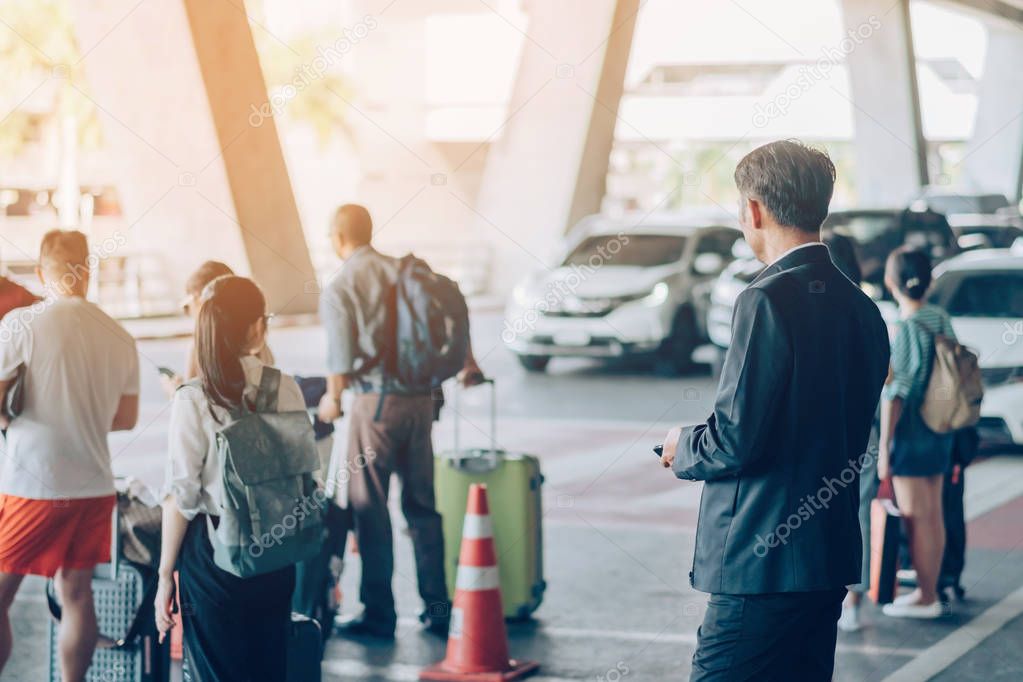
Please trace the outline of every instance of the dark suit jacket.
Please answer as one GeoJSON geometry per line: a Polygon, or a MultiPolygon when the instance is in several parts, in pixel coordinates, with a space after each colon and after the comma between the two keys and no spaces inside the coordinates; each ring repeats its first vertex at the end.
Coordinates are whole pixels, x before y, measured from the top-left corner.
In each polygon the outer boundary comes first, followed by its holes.
{"type": "Polygon", "coordinates": [[[862,550],[858,519],[859,473],[879,395],[888,370],[889,346],[887,331],[876,304],[834,266],[825,245],[813,245],[793,250],[767,269],[738,296],[734,312],[731,344],[726,354],[713,413],[705,423],[684,429],[672,468],[679,478],[704,481],[691,584],[702,592],[738,594],[773,593],[832,589],[859,582],[862,550]]]}

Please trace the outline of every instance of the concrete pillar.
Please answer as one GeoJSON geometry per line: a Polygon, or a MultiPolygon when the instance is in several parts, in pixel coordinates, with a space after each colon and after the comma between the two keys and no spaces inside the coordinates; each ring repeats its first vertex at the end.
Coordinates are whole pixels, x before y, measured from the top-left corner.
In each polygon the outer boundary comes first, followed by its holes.
{"type": "Polygon", "coordinates": [[[895,207],[906,205],[928,181],[925,142],[922,129],[908,0],[899,0],[893,8],[892,0],[840,0],[846,32],[865,37],[846,57],[853,111],[857,193],[862,206],[895,207]]]}
{"type": "MultiPolygon", "coordinates": [[[[391,2],[387,0],[351,0],[351,22],[370,17],[373,28],[352,50],[352,94],[346,116],[355,142],[361,173],[355,196],[336,195],[336,203],[354,202],[365,205],[373,216],[375,228],[374,242],[381,250],[398,256],[411,251],[426,259],[437,270],[459,279],[466,291],[473,291],[481,278],[469,271],[472,264],[486,262],[488,242],[470,236],[465,228],[466,205],[475,203],[483,163],[490,147],[483,134],[456,141],[436,136],[428,124],[438,104],[429,100],[431,20],[458,17],[493,17],[493,11],[506,14],[511,3],[500,0],[484,4],[476,0],[434,0],[430,2],[391,2]]],[[[475,94],[467,89],[460,95],[471,105],[475,94]]],[[[458,79],[457,72],[440,74],[447,79],[458,79]]],[[[463,58],[472,60],[471,50],[463,58]]]]}
{"type": "Polygon", "coordinates": [[[1002,193],[1012,201],[1019,201],[1023,169],[1023,70],[1023,36],[1018,28],[1006,24],[991,22],[988,26],[988,43],[983,73],[978,94],[978,104],[973,134],[967,145],[963,161],[964,184],[974,191],[1002,193]]]}
{"type": "Polygon", "coordinates": [[[600,211],[616,120],[639,4],[638,0],[531,0],[525,4],[529,19],[521,60],[513,87],[507,121],[489,152],[474,215],[469,215],[473,230],[494,235],[503,246],[493,274],[492,287],[498,291],[506,290],[529,269],[544,265],[559,237],[583,215],[600,211]]]}
{"type": "Polygon", "coordinates": [[[224,260],[241,274],[251,274],[265,290],[271,311],[302,312],[316,309],[315,279],[272,115],[259,115],[269,99],[247,19],[239,4],[228,0],[185,0],[181,2],[138,3],[133,0],[74,0],[75,26],[89,82],[87,95],[95,101],[103,129],[106,149],[117,156],[119,176],[115,178],[125,212],[124,249],[161,257],[173,295],[179,296],[184,278],[204,259],[224,260]]]}

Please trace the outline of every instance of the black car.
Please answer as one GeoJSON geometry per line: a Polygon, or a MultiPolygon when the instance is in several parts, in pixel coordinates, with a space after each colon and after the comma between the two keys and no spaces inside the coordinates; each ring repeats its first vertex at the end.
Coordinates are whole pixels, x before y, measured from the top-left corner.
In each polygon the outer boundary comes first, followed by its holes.
{"type": "Polygon", "coordinates": [[[886,259],[893,250],[903,245],[915,246],[927,250],[933,262],[937,263],[950,257],[958,252],[956,236],[943,215],[929,210],[921,211],[886,209],[837,211],[830,214],[822,226],[822,234],[825,238],[831,233],[842,235],[852,240],[863,282],[874,288],[883,289],[883,272],[886,259]]]}

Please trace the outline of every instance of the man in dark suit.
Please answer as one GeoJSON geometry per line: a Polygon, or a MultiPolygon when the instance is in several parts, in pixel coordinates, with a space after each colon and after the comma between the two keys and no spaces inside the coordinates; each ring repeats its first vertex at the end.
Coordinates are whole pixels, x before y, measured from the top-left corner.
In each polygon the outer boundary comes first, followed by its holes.
{"type": "Polygon", "coordinates": [[[746,240],[767,268],[737,297],[731,343],[725,357],[714,410],[705,423],[669,431],[661,461],[683,480],[704,481],[691,585],[712,595],[700,631],[691,680],[826,681],[832,677],[838,619],[847,584],[860,582],[861,542],[858,521],[859,475],[878,398],[889,364],[887,329],[875,304],[834,265],[819,235],[833,191],[835,168],[826,154],[794,141],[778,141],[756,149],[740,161],[734,175],[741,196],[740,219],[746,240]]]}

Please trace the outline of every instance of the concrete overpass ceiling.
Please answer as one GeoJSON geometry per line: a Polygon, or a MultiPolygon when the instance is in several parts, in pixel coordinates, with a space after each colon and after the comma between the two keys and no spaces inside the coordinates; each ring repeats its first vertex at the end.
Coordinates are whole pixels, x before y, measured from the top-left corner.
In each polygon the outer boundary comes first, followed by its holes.
{"type": "Polygon", "coordinates": [[[1023,0],[934,0],[943,4],[959,7],[973,12],[984,18],[1002,20],[1023,27],[1023,0]]]}

